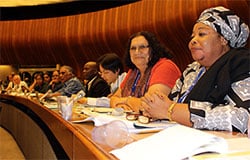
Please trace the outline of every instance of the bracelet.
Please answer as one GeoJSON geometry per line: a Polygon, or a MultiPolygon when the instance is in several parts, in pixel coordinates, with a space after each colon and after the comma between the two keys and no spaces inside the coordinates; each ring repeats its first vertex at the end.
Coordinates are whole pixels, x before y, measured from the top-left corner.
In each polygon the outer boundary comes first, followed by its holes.
{"type": "Polygon", "coordinates": [[[169,121],[172,121],[172,116],[173,110],[175,106],[177,103],[174,102],[169,106],[168,111],[168,117],[169,121]]]}

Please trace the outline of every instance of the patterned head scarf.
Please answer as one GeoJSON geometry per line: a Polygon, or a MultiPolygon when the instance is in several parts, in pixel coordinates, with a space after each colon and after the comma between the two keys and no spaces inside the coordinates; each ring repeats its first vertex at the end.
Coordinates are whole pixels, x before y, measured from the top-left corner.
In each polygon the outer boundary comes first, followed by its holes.
{"type": "Polygon", "coordinates": [[[249,35],[249,29],[247,25],[236,15],[231,11],[230,10],[220,6],[218,7],[210,8],[203,11],[197,21],[205,24],[211,27],[228,41],[230,46],[233,48],[237,48],[245,46],[247,40],[249,35]]]}

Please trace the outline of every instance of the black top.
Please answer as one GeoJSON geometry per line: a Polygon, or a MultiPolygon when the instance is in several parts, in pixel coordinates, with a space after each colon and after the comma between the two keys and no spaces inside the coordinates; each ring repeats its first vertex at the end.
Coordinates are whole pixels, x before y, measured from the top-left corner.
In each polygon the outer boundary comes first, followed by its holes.
{"type": "Polygon", "coordinates": [[[41,86],[37,85],[34,87],[34,90],[39,92],[40,93],[46,93],[48,90],[48,84],[47,83],[43,83],[41,86]]]}
{"type": "Polygon", "coordinates": [[[49,89],[51,89],[53,93],[57,91],[63,87],[63,83],[59,82],[57,83],[55,83],[51,85],[49,85],[49,89]]]}
{"type": "Polygon", "coordinates": [[[103,97],[103,96],[105,97],[109,95],[110,93],[110,87],[105,80],[104,80],[99,76],[98,75],[96,76],[86,84],[86,97],[103,97]],[[89,88],[89,83],[91,83],[91,85],[89,88]]]}

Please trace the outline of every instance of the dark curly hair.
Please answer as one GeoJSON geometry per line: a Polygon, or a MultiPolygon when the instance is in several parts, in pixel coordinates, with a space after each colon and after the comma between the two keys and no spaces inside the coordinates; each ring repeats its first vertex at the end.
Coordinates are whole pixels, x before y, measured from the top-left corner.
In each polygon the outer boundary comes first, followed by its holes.
{"type": "Polygon", "coordinates": [[[128,39],[127,47],[125,55],[125,64],[126,64],[128,68],[135,69],[136,67],[131,60],[130,54],[130,50],[131,42],[135,37],[142,36],[147,40],[149,45],[150,51],[150,59],[148,63],[148,67],[152,67],[153,66],[157,63],[160,58],[164,58],[172,59],[172,52],[166,47],[162,44],[160,42],[153,33],[146,31],[140,31],[142,32],[138,32],[130,36],[129,41],[128,39]]]}

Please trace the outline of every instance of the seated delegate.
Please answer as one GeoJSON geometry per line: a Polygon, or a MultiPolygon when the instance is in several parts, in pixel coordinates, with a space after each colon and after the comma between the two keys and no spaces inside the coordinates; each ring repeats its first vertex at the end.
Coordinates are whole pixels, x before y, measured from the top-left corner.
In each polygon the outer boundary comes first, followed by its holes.
{"type": "Polygon", "coordinates": [[[101,56],[97,61],[97,64],[98,62],[100,72],[99,73],[104,80],[110,85],[110,90],[111,94],[110,94],[106,97],[92,98],[94,97],[84,97],[78,100],[78,103],[92,105],[96,106],[100,106],[109,107],[110,105],[110,101],[109,97],[113,95],[116,92],[124,78],[125,78],[126,74],[123,69],[123,64],[120,58],[117,54],[113,53],[109,53],[101,56]]]}
{"type": "Polygon", "coordinates": [[[48,97],[63,96],[65,96],[71,97],[73,95],[71,94],[76,94],[80,91],[83,90],[83,86],[79,79],[74,75],[72,67],[64,65],[65,66],[60,67],[60,80],[63,84],[63,87],[57,91],[53,93],[48,94],[47,98],[48,97]]]}
{"type": "Polygon", "coordinates": [[[60,71],[58,70],[54,70],[56,71],[53,71],[52,75],[52,79],[49,84],[49,88],[52,92],[56,92],[57,91],[63,87],[63,83],[61,82],[59,77],[60,71]]]}
{"type": "Polygon", "coordinates": [[[51,78],[51,72],[47,71],[46,70],[43,74],[44,82],[48,84],[49,84],[52,79],[51,80],[52,76],[51,78]]]}
{"type": "Polygon", "coordinates": [[[102,79],[98,73],[98,67],[97,63],[93,61],[88,61],[90,62],[85,63],[83,67],[83,71],[82,72],[84,81],[86,81],[85,87],[85,91],[86,93],[85,97],[97,97],[108,96],[110,93],[110,87],[106,81],[102,79]]]}
{"type": "Polygon", "coordinates": [[[181,73],[179,69],[174,62],[170,60],[172,56],[167,48],[162,45],[158,40],[154,34],[146,31],[142,31],[134,34],[129,38],[128,42],[128,46],[126,51],[126,55],[125,62],[129,70],[127,75],[119,88],[111,98],[110,100],[110,104],[112,108],[121,107],[127,110],[131,110],[139,113],[140,108],[139,107],[141,103],[140,97],[144,96],[144,94],[148,92],[161,91],[165,93],[165,94],[169,94],[177,79],[180,77],[181,73]]]}
{"type": "Polygon", "coordinates": [[[13,88],[14,84],[13,81],[13,77],[15,74],[13,71],[12,73],[8,75],[6,81],[4,83],[4,88],[7,84],[7,86],[5,90],[11,90],[9,89],[13,88]]]}
{"type": "Polygon", "coordinates": [[[223,7],[216,7],[207,9],[203,11],[193,28],[193,32],[188,46],[195,61],[186,68],[181,77],[176,83],[169,96],[167,98],[166,94],[159,92],[146,94],[142,102],[142,107],[144,110],[144,115],[158,119],[167,119],[175,121],[181,124],[200,129],[216,130],[237,131],[244,133],[247,131],[247,127],[249,116],[250,99],[249,95],[250,91],[250,54],[249,49],[242,48],[246,44],[249,34],[249,28],[240,18],[231,11],[223,7]]]}
{"type": "Polygon", "coordinates": [[[48,90],[48,85],[44,80],[43,73],[41,72],[36,72],[35,74],[34,72],[33,83],[29,86],[29,90],[31,91],[35,91],[41,93],[46,93],[48,90]]]}
{"type": "Polygon", "coordinates": [[[13,76],[13,78],[12,83],[13,81],[13,86],[12,88],[8,88],[6,89],[7,93],[8,91],[12,92],[21,93],[28,92],[30,91],[28,86],[25,81],[21,81],[21,79],[20,75],[16,74],[13,76]]]}

